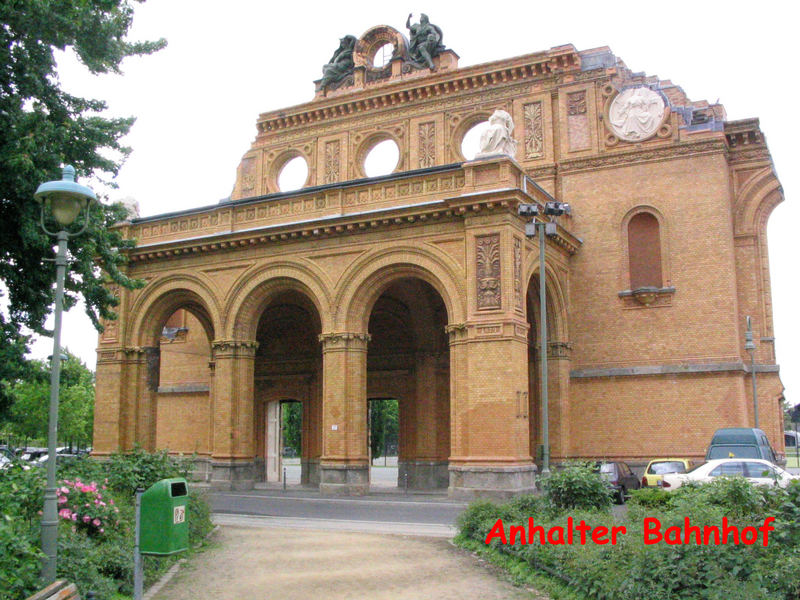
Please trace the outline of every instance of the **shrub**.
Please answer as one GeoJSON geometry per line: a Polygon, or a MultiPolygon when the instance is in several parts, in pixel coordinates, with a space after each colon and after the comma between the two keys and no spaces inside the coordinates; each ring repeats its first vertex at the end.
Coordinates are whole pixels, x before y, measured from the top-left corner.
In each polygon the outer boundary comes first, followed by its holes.
{"type": "Polygon", "coordinates": [[[513,520],[515,516],[514,512],[508,505],[498,505],[486,500],[481,500],[471,503],[465,511],[458,516],[457,525],[462,535],[470,538],[482,540],[493,524],[499,519],[503,519],[504,522],[513,520]]]}
{"type": "Polygon", "coordinates": [[[591,465],[586,463],[572,463],[543,479],[542,483],[546,498],[554,508],[562,510],[593,510],[609,511],[612,501],[612,491],[598,473],[594,472],[591,465]]]}
{"type": "Polygon", "coordinates": [[[57,496],[58,514],[61,518],[92,535],[103,535],[106,527],[119,525],[119,510],[115,505],[115,501],[108,494],[106,485],[98,486],[96,482],[84,483],[78,479],[74,480],[63,480],[61,487],[57,488],[57,496]]]}
{"type": "Polygon", "coordinates": [[[0,600],[9,600],[19,598],[25,598],[36,590],[41,567],[42,555],[38,548],[38,540],[33,540],[29,532],[27,523],[19,523],[7,516],[0,518],[0,600]]]}
{"type": "Polygon", "coordinates": [[[668,493],[658,488],[643,488],[639,490],[632,490],[630,493],[630,499],[628,503],[631,506],[640,506],[646,508],[656,508],[661,509],[670,505],[672,496],[668,493]]]}

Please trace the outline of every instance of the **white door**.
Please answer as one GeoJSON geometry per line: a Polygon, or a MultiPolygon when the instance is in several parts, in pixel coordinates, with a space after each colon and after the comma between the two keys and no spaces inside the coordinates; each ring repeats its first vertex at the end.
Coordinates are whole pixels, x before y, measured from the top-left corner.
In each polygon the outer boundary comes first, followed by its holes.
{"type": "Polygon", "coordinates": [[[265,453],[266,482],[281,482],[281,458],[280,454],[281,446],[281,438],[280,401],[272,401],[267,403],[266,412],[265,453]]]}

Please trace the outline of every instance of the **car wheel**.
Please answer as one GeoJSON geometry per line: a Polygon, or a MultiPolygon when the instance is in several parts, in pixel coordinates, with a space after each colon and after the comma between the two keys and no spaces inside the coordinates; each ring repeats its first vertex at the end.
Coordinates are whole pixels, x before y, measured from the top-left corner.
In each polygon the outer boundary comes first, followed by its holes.
{"type": "Polygon", "coordinates": [[[621,487],[618,491],[617,503],[621,505],[625,503],[625,488],[621,487]]]}

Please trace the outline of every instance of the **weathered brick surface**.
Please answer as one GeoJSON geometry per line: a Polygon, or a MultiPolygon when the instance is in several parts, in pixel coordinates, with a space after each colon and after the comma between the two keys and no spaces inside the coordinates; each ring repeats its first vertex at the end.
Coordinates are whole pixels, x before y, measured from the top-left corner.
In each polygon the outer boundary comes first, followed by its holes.
{"type": "MultiPolygon", "coordinates": [[[[516,205],[555,197],[573,208],[547,246],[550,445],[553,458],[620,457],[634,462],[665,455],[701,456],[715,428],[753,422],[748,359],[743,346],[745,315],[752,315],[756,340],[773,336],[765,237],[768,214],[783,197],[756,120],[723,123],[723,107],[691,102],[672,85],[616,67],[581,70],[582,55],[567,45],[550,51],[472,67],[404,78],[399,71],[383,84],[356,78],[353,86],[303,105],[260,115],[256,141],[244,156],[231,203],[179,215],[142,219],[121,226],[122,233],[141,242],[131,254],[130,275],[149,279],[145,289],[122,292],[121,320],[99,343],[95,449],[101,454],[139,443],[201,454],[247,481],[247,465],[264,465],[266,402],[292,399],[303,402],[303,460],[320,466],[320,480],[335,489],[360,489],[367,460],[367,398],[398,397],[401,415],[401,461],[450,461],[456,488],[466,481],[511,492],[526,487],[525,471],[541,442],[538,305],[538,239],[526,239],[516,205]],[[651,137],[634,143],[618,140],[606,126],[610,104],[621,88],[635,84],[661,90],[673,103],[651,137]],[[662,288],[632,295],[626,223],[640,211],[652,214],[659,224],[662,288]],[[460,163],[462,135],[495,108],[507,109],[516,120],[517,156],[460,163]],[[389,137],[400,146],[399,172],[417,168],[423,155],[435,169],[352,183],[371,144],[389,137]],[[309,164],[313,188],[289,194],[276,194],[278,168],[290,156],[302,156],[309,164]],[[188,327],[183,340],[160,343],[161,327],[184,314],[188,327]]],[[[769,340],[758,344],[760,421],[773,444],[782,450],[779,400],[782,392],[769,340]]]]}

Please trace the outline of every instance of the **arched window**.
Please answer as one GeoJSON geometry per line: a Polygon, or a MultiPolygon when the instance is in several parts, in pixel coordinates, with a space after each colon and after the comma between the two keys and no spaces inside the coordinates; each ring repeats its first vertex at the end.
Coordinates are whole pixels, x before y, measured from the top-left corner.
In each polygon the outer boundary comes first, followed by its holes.
{"type": "Polygon", "coordinates": [[[649,212],[642,212],[633,216],[628,223],[628,246],[630,289],[634,290],[645,287],[651,287],[662,288],[663,284],[660,230],[657,218],[649,212]]]}

